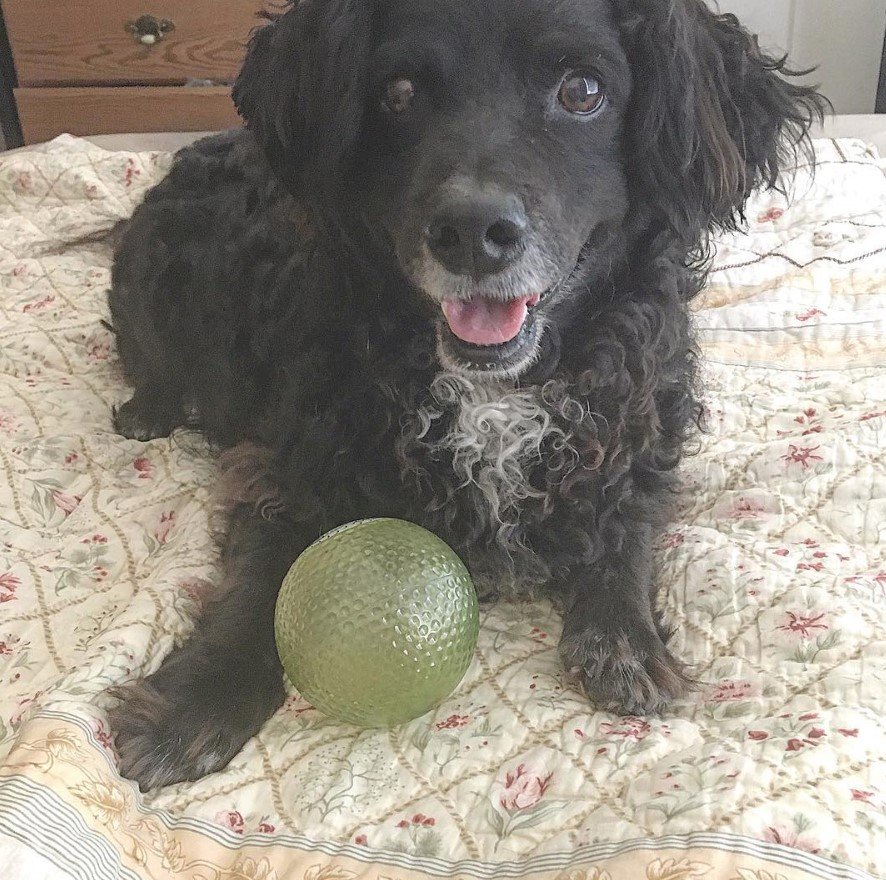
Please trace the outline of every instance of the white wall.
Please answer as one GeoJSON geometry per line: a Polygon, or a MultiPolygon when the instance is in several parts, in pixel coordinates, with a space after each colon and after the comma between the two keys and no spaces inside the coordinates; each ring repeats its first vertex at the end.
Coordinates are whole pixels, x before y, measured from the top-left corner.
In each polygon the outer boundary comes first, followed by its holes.
{"type": "Polygon", "coordinates": [[[807,67],[817,65],[819,70],[806,79],[820,84],[824,92],[833,102],[838,113],[872,113],[874,108],[880,62],[886,28],[886,0],[721,0],[710,3],[724,12],[733,12],[753,31],[759,34],[763,48],[787,50],[790,54],[795,67],[807,67]]]}

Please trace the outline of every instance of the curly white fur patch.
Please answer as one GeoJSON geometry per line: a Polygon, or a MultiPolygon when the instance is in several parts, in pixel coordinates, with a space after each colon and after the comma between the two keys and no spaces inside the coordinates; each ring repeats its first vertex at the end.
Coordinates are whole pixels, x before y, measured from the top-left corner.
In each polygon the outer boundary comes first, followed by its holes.
{"type": "Polygon", "coordinates": [[[454,470],[462,485],[474,484],[480,489],[489,507],[489,520],[504,525],[515,524],[521,502],[530,497],[543,498],[545,493],[530,486],[527,470],[541,463],[542,443],[550,438],[568,447],[568,439],[561,428],[555,424],[539,397],[537,389],[518,390],[493,382],[473,382],[463,376],[449,373],[438,375],[431,388],[435,400],[442,409],[436,412],[427,410],[422,414],[427,420],[426,428],[447,409],[456,411],[451,426],[439,444],[452,452],[454,470]]]}
{"type": "Polygon", "coordinates": [[[531,472],[542,465],[566,474],[580,461],[571,434],[560,425],[582,417],[584,413],[567,411],[581,405],[571,398],[546,398],[547,387],[520,389],[505,381],[473,380],[465,375],[447,372],[439,374],[431,385],[432,400],[415,413],[418,424],[407,427],[411,442],[422,447],[429,458],[438,459],[443,452],[452,456],[453,479],[448,497],[475,486],[475,515],[498,547],[500,559],[494,577],[496,590],[531,592],[551,576],[546,566],[526,545],[520,523],[521,506],[529,499],[545,502],[548,492],[531,485],[531,472]],[[442,436],[431,430],[442,419],[446,429],[442,436]]]}

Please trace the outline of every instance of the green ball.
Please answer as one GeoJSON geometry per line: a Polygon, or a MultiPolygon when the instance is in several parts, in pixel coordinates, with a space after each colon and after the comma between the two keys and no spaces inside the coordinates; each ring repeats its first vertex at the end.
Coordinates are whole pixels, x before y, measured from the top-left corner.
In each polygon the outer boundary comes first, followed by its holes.
{"type": "Polygon", "coordinates": [[[285,671],[296,689],[316,708],[337,719],[365,727],[391,727],[423,715],[443,701],[464,677],[476,646],[479,625],[477,598],[467,569],[452,549],[435,535],[412,523],[394,519],[367,519],[344,525],[321,537],[301,554],[285,577],[277,602],[275,617],[276,646],[285,671]]]}

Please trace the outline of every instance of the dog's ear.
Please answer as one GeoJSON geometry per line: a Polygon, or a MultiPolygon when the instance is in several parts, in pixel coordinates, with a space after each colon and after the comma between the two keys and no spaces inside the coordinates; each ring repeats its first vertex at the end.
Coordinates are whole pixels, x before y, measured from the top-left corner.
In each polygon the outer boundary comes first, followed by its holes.
{"type": "Polygon", "coordinates": [[[661,223],[691,248],[704,243],[708,230],[734,228],[743,218],[744,203],[755,185],[778,186],[780,171],[808,146],[808,131],[816,118],[821,119],[828,102],[812,88],[793,83],[784,58],[777,59],[763,54],[755,38],[731,15],[714,15],[702,0],[616,0],[620,8],[623,37],[634,73],[634,97],[625,132],[631,170],[661,223]]]}
{"type": "Polygon", "coordinates": [[[254,133],[276,173],[289,188],[324,199],[334,197],[342,167],[351,159],[364,114],[366,81],[365,68],[370,46],[373,3],[368,0],[297,0],[286,13],[268,16],[272,22],[256,30],[250,39],[246,59],[233,88],[234,101],[248,128],[254,133]]]}

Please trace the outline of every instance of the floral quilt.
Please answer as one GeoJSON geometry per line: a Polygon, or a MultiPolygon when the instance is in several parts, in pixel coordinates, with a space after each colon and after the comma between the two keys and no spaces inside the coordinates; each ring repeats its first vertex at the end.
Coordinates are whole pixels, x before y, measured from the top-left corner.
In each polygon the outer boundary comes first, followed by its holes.
{"type": "Polygon", "coordinates": [[[476,659],[461,686],[436,712],[392,731],[361,731],[329,721],[295,693],[224,772],[145,796],[116,772],[106,687],[152,670],[185,632],[218,575],[207,517],[215,464],[198,435],[187,432],[141,444],[113,433],[109,409],[128,397],[105,318],[110,254],[100,235],[129,213],[170,164],[169,154],[108,152],[65,136],[42,148],[0,157],[0,875],[6,880],[38,878],[220,880],[380,880],[512,878],[539,880],[794,880],[886,877],[886,168],[861,141],[818,141],[818,173],[799,167],[791,200],[773,192],[753,198],[746,233],[721,238],[709,284],[695,306],[705,364],[708,430],[685,465],[681,514],[658,548],[662,603],[677,629],[674,651],[690,663],[701,688],[660,718],[621,717],[595,710],[562,677],[556,653],[560,622],[548,604],[500,605],[484,612],[476,659]]]}

